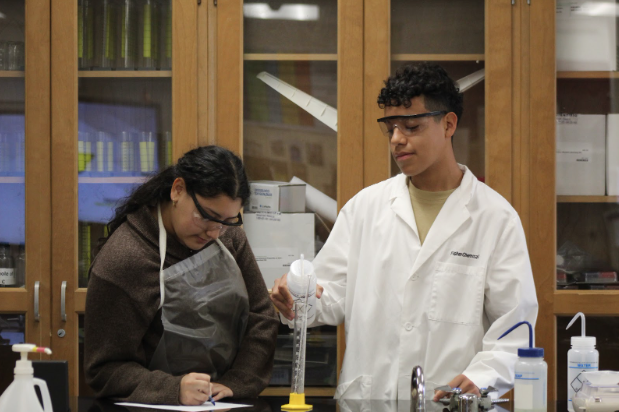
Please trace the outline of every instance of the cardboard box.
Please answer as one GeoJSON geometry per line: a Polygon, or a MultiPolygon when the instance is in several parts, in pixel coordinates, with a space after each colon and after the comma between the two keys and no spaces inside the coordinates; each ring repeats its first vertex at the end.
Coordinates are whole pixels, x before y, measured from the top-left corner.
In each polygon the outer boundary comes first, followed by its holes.
{"type": "Polygon", "coordinates": [[[606,115],[601,115],[559,114],[557,118],[556,157],[556,189],[557,195],[604,195],[606,186],[606,115]]]}
{"type": "Polygon", "coordinates": [[[599,0],[576,1],[572,0],[557,0],[556,9],[556,59],[558,71],[617,71],[617,53],[615,1],[599,0]]]}
{"type": "Polygon", "coordinates": [[[607,143],[606,147],[607,179],[607,195],[612,196],[619,196],[619,114],[609,114],[607,117],[607,143]]]}
{"type": "Polygon", "coordinates": [[[286,182],[266,181],[254,181],[250,183],[250,198],[247,211],[252,212],[271,212],[294,213],[305,213],[305,195],[306,189],[304,184],[295,184],[286,182]]]}
{"type": "Polygon", "coordinates": [[[307,260],[312,260],[315,255],[315,218],[313,213],[245,213],[243,217],[245,231],[250,245],[253,251],[268,289],[273,288],[274,280],[287,273],[292,262],[299,259],[301,252],[307,260]]]}

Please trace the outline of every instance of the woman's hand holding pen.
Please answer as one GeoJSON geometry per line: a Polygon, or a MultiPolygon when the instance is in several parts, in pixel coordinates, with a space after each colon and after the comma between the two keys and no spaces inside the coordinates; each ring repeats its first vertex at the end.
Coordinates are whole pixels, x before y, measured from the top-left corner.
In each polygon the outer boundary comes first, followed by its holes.
{"type": "Polygon", "coordinates": [[[211,377],[207,374],[199,373],[189,373],[181,379],[179,399],[181,405],[195,405],[193,406],[201,405],[208,400],[215,387],[210,381],[211,377]]]}
{"type": "MultiPolygon", "coordinates": [[[[278,279],[275,280],[270,298],[276,307],[284,317],[290,320],[294,319],[293,304],[293,298],[289,291],[287,284],[287,274],[278,279]]],[[[324,289],[321,285],[317,285],[316,290],[316,297],[320,298],[324,289]]]]}

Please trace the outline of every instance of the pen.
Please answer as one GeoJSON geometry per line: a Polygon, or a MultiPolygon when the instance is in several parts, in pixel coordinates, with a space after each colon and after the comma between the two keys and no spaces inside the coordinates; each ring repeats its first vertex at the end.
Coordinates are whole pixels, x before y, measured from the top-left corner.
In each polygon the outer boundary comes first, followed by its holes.
{"type": "Polygon", "coordinates": [[[209,396],[208,400],[213,404],[211,405],[215,405],[215,402],[212,396],[209,396]]]}

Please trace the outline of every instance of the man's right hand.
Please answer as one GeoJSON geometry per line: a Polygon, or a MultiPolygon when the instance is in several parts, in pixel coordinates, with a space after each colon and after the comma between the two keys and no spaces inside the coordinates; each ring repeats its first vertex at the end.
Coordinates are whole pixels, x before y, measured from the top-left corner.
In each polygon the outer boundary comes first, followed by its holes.
{"type": "Polygon", "coordinates": [[[212,385],[210,381],[210,375],[201,373],[189,373],[181,379],[179,399],[181,405],[192,405],[194,406],[201,405],[208,400],[212,390],[212,385]]]}
{"type": "MultiPolygon", "coordinates": [[[[278,279],[275,280],[270,298],[282,315],[289,320],[294,320],[293,303],[293,299],[287,285],[287,274],[278,279]]],[[[316,291],[316,297],[320,298],[323,292],[323,287],[317,284],[316,291]]]]}

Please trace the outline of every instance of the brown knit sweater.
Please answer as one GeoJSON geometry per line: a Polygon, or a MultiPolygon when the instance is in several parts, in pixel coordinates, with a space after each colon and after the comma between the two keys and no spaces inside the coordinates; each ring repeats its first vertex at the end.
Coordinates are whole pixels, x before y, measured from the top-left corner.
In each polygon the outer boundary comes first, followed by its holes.
{"type": "MultiPolygon", "coordinates": [[[[148,366],[163,333],[161,312],[158,308],[160,300],[159,269],[160,264],[157,220],[148,207],[132,214],[113,234],[96,257],[91,267],[87,294],[85,318],[85,379],[99,397],[111,397],[133,402],[178,405],[181,376],[173,376],[161,371],[149,371],[148,366]]],[[[229,387],[236,397],[255,397],[267,386],[271,375],[278,324],[265,284],[243,230],[239,228],[230,228],[219,238],[235,259],[242,272],[249,297],[250,312],[245,336],[232,366],[217,382],[229,387]]],[[[172,236],[168,236],[164,269],[194,254],[172,236]]]]}

